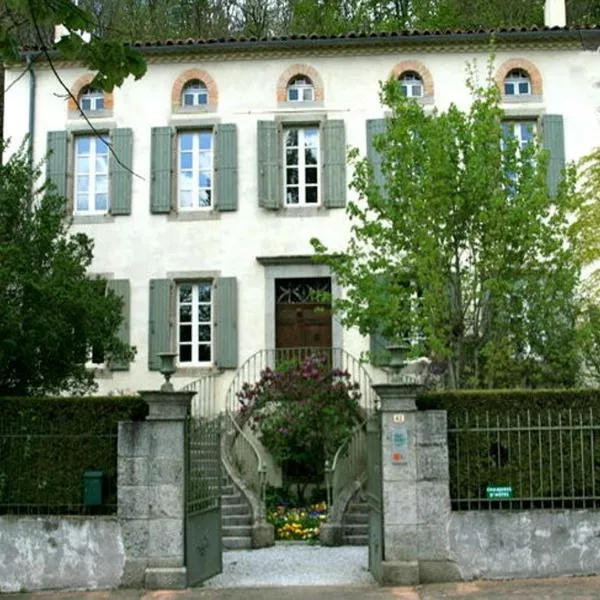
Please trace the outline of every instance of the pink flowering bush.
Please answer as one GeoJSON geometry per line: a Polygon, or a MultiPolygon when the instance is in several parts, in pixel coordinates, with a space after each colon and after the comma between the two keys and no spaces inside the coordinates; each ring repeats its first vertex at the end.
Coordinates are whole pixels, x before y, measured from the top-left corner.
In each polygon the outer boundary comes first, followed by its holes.
{"type": "Polygon", "coordinates": [[[347,371],[332,368],[326,355],[313,355],[303,360],[289,361],[274,370],[269,368],[262,371],[260,379],[254,383],[245,383],[238,395],[242,413],[247,415],[251,428],[260,434],[261,441],[289,478],[318,483],[323,482],[323,467],[326,459],[331,460],[339,447],[349,435],[359,416],[359,387],[347,371]]]}

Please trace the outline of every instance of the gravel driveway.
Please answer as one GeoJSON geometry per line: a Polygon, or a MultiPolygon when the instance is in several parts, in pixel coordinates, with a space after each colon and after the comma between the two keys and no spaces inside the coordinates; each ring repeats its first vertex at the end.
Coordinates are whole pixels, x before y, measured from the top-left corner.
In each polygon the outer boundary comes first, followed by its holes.
{"type": "Polygon", "coordinates": [[[203,583],[205,587],[217,588],[232,587],[283,586],[356,585],[375,585],[374,581],[367,569],[368,557],[368,547],[362,546],[323,547],[317,545],[311,545],[278,543],[273,547],[256,550],[246,550],[228,551],[223,553],[223,573],[203,583]]]}

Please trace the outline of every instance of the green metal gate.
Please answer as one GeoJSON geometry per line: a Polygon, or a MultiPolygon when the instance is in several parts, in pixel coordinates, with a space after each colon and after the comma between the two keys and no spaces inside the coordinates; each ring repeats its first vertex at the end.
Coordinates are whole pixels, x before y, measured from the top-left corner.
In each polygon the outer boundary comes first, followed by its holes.
{"type": "Polygon", "coordinates": [[[382,495],[382,461],[381,428],[380,414],[376,413],[367,421],[368,478],[367,485],[367,498],[369,510],[369,570],[378,583],[382,584],[382,565],[384,553],[383,524],[382,495]]]}
{"type": "Polygon", "coordinates": [[[210,419],[189,417],[187,424],[186,504],[185,551],[185,559],[189,586],[197,585],[222,571],[221,492],[221,418],[217,416],[210,419]]]}

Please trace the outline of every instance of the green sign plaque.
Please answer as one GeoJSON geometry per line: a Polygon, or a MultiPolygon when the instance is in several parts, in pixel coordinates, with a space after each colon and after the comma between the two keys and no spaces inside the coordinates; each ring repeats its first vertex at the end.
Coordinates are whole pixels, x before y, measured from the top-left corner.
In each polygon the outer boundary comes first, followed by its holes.
{"type": "Polygon", "coordinates": [[[509,499],[513,497],[513,491],[512,486],[487,486],[486,491],[486,495],[488,499],[509,499]]]}

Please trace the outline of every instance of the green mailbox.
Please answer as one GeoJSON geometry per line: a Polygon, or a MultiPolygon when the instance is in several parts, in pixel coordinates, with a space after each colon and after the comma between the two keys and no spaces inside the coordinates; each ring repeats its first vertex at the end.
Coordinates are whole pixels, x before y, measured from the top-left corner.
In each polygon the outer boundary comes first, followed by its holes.
{"type": "Polygon", "coordinates": [[[84,484],[84,504],[90,506],[97,506],[102,504],[103,471],[91,470],[85,472],[83,476],[84,484]]]}

